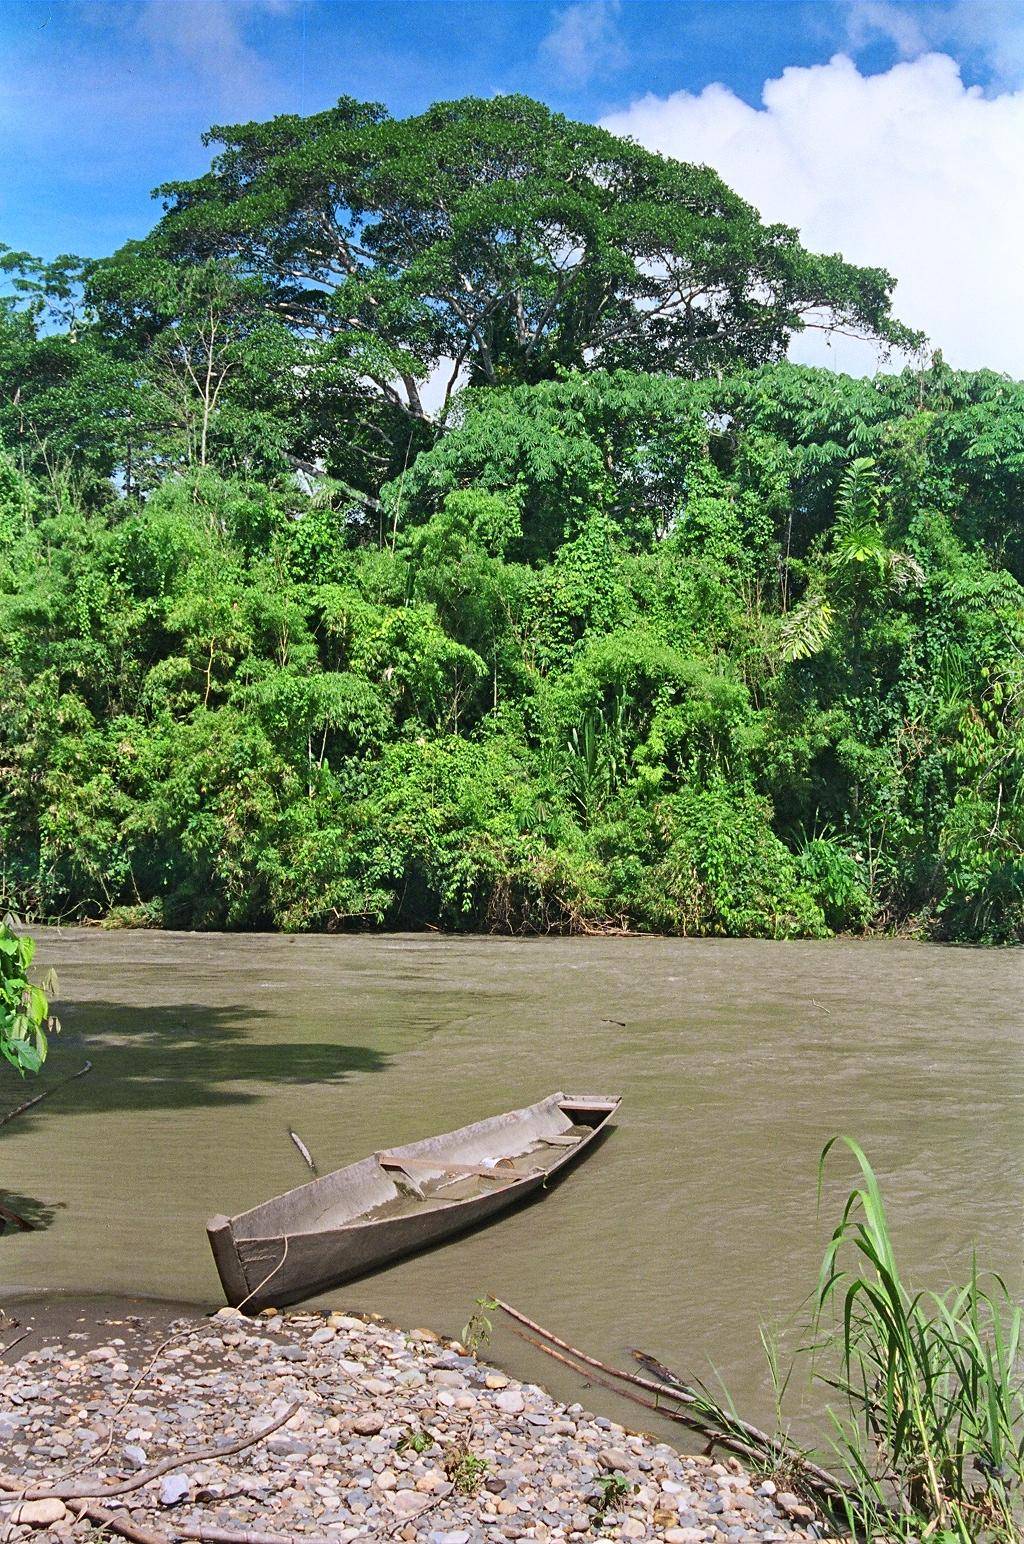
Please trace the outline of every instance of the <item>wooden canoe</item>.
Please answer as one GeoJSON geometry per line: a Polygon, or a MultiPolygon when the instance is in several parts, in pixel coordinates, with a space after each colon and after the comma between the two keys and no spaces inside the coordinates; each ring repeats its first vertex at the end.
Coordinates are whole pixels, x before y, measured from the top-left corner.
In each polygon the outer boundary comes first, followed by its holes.
{"type": "Polygon", "coordinates": [[[375,1270],[393,1260],[470,1229],[533,1194],[580,1157],[610,1121],[620,1104],[620,1098],[556,1093],[533,1105],[493,1117],[450,1132],[387,1150],[316,1179],[232,1217],[216,1216],[206,1227],[227,1301],[249,1313],[300,1301],[375,1270]]]}

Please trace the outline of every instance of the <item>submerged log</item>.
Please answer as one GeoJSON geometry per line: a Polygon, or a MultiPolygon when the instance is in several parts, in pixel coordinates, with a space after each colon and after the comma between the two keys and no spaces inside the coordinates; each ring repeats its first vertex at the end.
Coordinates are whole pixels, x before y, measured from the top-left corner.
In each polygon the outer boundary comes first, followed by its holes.
{"type": "Polygon", "coordinates": [[[4,1126],[40,1102],[65,1085],[87,1074],[92,1068],[92,1062],[88,1060],[79,1070],[64,1077],[0,1117],[0,1127],[4,1126]]]}

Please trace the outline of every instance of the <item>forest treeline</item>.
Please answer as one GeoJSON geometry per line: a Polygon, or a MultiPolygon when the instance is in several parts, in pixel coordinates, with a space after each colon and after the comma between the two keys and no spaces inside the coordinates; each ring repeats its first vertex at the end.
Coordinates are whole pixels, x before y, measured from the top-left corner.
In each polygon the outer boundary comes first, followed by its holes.
{"type": "Polygon", "coordinates": [[[0,792],[3,906],[25,917],[191,927],[318,929],[377,925],[533,931],[611,929],[790,937],[875,929],[984,942],[1024,938],[1024,387],[994,372],[956,373],[941,362],[862,380],[784,362],[790,337],[805,327],[833,328],[910,350],[922,341],[892,315],[890,276],[806,251],[792,229],[765,224],[709,170],[665,159],[519,97],[441,104],[410,120],[347,99],[325,114],[213,130],[209,173],[159,190],[164,210],[149,236],[104,259],[45,262],[3,248],[6,293],[0,313],[0,792]]]}

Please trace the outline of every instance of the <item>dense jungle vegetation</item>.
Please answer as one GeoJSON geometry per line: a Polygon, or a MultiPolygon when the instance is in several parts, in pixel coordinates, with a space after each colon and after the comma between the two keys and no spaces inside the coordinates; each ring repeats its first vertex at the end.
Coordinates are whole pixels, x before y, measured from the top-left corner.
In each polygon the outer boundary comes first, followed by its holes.
{"type": "Polygon", "coordinates": [[[149,236],[102,260],[42,262],[3,248],[6,294],[0,314],[0,701],[3,905],[25,916],[191,927],[316,929],[373,925],[518,930],[622,928],[789,937],[883,928],[979,942],[1024,938],[1024,388],[996,373],[955,373],[933,355],[927,367],[860,380],[784,362],[790,336],[806,326],[840,329],[908,349],[921,341],[892,316],[890,276],[806,251],[793,230],[765,224],[709,170],[661,158],[520,98],[441,104],[408,121],[347,99],[325,114],[212,130],[218,153],[205,177],[159,189],[164,213],[149,236]]]}

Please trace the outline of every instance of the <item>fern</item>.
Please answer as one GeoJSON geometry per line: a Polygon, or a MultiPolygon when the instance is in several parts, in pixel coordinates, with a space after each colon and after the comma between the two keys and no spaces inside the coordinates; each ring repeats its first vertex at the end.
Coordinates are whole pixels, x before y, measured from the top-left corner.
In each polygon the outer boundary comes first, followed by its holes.
{"type": "Polygon", "coordinates": [[[784,619],[782,629],[782,657],[789,662],[809,657],[820,652],[828,641],[832,631],[833,619],[833,609],[822,592],[813,592],[805,597],[784,619]]]}

